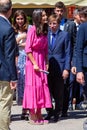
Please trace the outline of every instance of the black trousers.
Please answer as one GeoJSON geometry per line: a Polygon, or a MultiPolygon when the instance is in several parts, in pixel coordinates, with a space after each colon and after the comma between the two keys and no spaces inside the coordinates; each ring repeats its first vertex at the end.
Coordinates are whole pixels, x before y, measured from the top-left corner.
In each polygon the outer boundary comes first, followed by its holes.
{"type": "Polygon", "coordinates": [[[69,100],[69,94],[70,90],[69,83],[69,79],[68,77],[64,83],[64,90],[63,101],[63,105],[62,114],[66,114],[68,110],[69,100]]]}
{"type": "MultiPolygon", "coordinates": [[[[48,83],[51,96],[52,99],[53,97],[54,101],[54,114],[56,114],[60,113],[61,109],[62,111],[63,101],[64,87],[64,81],[62,77],[62,75],[60,67],[57,61],[53,58],[51,58],[49,62],[49,68],[48,83]]],[[[47,109],[47,111],[52,112],[53,107],[52,109],[47,109]]]]}
{"type": "Polygon", "coordinates": [[[83,71],[84,71],[85,83],[83,87],[84,92],[86,100],[87,100],[87,68],[85,67],[84,66],[83,71]]]}

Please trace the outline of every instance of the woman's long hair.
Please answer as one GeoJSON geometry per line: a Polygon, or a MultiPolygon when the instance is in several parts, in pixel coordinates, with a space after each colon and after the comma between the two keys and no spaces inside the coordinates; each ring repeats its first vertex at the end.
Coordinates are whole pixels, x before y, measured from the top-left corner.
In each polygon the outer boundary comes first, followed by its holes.
{"type": "Polygon", "coordinates": [[[22,27],[21,26],[21,31],[26,32],[27,32],[28,26],[28,22],[27,17],[23,10],[17,10],[14,14],[13,19],[13,23],[12,24],[14,29],[16,33],[18,33],[19,27],[17,23],[16,22],[16,18],[20,15],[22,15],[24,19],[24,23],[22,27]]]}
{"type": "Polygon", "coordinates": [[[41,9],[35,9],[33,12],[32,18],[33,22],[33,23],[36,27],[36,32],[37,36],[42,35],[40,34],[47,35],[48,29],[48,24],[46,23],[45,22],[43,26],[41,22],[42,22],[42,12],[45,10],[41,9]]]}

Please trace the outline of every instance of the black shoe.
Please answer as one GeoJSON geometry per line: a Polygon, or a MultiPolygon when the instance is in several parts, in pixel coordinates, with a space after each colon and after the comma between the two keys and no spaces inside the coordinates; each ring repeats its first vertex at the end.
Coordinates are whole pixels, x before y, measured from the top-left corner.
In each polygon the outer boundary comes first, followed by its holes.
{"type": "Polygon", "coordinates": [[[29,115],[25,115],[25,120],[28,121],[29,119],[29,115]]]}
{"type": "Polygon", "coordinates": [[[49,112],[47,116],[46,115],[45,120],[49,120],[53,117],[51,116],[54,116],[53,112],[49,112]]]}
{"type": "Polygon", "coordinates": [[[64,113],[60,116],[63,117],[68,117],[68,114],[66,113],[64,113]]]}
{"type": "Polygon", "coordinates": [[[21,116],[21,120],[25,120],[25,115],[22,114],[21,116]]]}
{"type": "Polygon", "coordinates": [[[48,114],[44,119],[46,120],[50,120],[52,116],[48,114]]]}
{"type": "Polygon", "coordinates": [[[25,120],[28,121],[29,119],[29,115],[28,114],[24,114],[24,112],[21,116],[21,120],[25,120]]]}
{"type": "Polygon", "coordinates": [[[54,120],[52,121],[56,123],[59,119],[59,115],[57,114],[55,115],[54,116],[52,120],[54,120]]]}

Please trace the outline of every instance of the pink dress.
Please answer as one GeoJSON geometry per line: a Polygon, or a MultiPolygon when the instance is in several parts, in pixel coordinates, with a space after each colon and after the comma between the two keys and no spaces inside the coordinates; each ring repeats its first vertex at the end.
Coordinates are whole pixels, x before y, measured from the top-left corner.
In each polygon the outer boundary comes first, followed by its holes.
{"type": "MultiPolygon", "coordinates": [[[[27,56],[26,60],[25,77],[25,86],[23,102],[23,108],[27,108],[31,109],[36,108],[51,108],[51,102],[49,90],[47,80],[47,75],[42,72],[36,72],[33,67],[33,65],[27,56]]],[[[26,45],[25,49],[26,53],[32,52],[32,54],[34,57],[38,65],[41,69],[46,70],[45,65],[46,64],[45,61],[45,56],[47,55],[48,51],[48,47],[47,36],[42,36],[44,35],[37,37],[36,33],[36,29],[35,26],[32,26],[29,31],[27,35],[26,45]]]]}

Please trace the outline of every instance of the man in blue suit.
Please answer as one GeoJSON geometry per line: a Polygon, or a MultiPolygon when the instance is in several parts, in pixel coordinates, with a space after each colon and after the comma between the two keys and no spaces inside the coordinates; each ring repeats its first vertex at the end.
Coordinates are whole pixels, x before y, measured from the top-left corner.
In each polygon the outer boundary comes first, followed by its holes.
{"type": "Polygon", "coordinates": [[[80,18],[83,23],[81,24],[77,33],[77,37],[75,49],[74,58],[74,64],[76,67],[76,78],[79,83],[83,85],[84,92],[86,96],[87,99],[87,7],[84,7],[80,12],[80,18]]]}
{"type": "Polygon", "coordinates": [[[48,51],[49,65],[49,69],[48,82],[51,95],[54,99],[55,104],[55,108],[49,109],[48,110],[48,115],[46,119],[50,120],[51,116],[54,116],[53,121],[57,122],[59,117],[59,115],[62,110],[63,101],[64,87],[64,80],[68,77],[70,68],[70,57],[71,59],[70,53],[71,49],[70,51],[70,42],[68,33],[64,31],[61,31],[59,27],[60,25],[60,21],[56,15],[57,14],[54,14],[50,16],[48,20],[49,27],[48,38],[48,51]]]}
{"type": "Polygon", "coordinates": [[[16,43],[14,31],[8,19],[10,17],[12,10],[12,2],[9,0],[0,0],[0,130],[9,130],[10,117],[12,101],[13,97],[13,89],[15,89],[17,84],[17,73],[15,63],[15,51],[16,43]]]}
{"type": "MultiPolygon", "coordinates": [[[[65,17],[66,13],[65,15],[66,11],[66,8],[63,2],[61,1],[57,1],[59,2],[55,3],[55,7],[54,12],[60,19],[61,20],[60,25],[60,29],[65,31],[69,33],[71,44],[71,61],[72,63],[73,49],[73,48],[76,42],[76,31],[77,33],[76,28],[76,23],[75,25],[74,21],[70,20],[65,17]]],[[[65,81],[64,86],[65,84],[64,90],[64,94],[63,105],[63,109],[61,114],[63,114],[60,116],[64,117],[67,117],[68,116],[67,111],[68,111],[69,99],[69,94],[71,86],[73,86],[73,82],[74,80],[72,75],[70,71],[69,76],[65,81]]]]}

